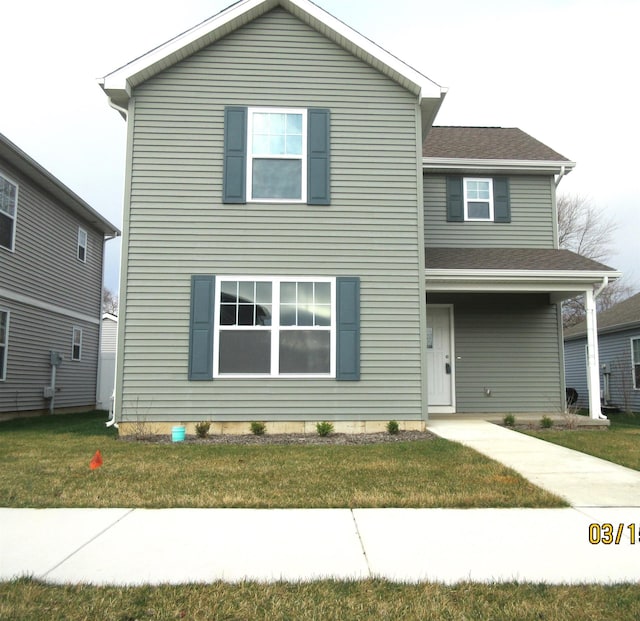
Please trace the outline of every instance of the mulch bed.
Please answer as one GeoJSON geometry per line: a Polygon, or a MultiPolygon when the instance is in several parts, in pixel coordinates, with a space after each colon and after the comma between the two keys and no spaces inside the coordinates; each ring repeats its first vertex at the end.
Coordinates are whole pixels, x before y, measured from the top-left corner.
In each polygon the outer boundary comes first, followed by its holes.
{"type": "MultiPolygon", "coordinates": [[[[187,435],[182,444],[252,445],[358,445],[377,444],[394,442],[423,441],[435,439],[437,436],[429,432],[411,431],[400,431],[396,434],[390,434],[386,432],[354,434],[334,433],[323,437],[316,434],[273,434],[255,435],[251,434],[235,435],[210,435],[205,438],[199,438],[194,435],[187,435]]],[[[120,437],[120,441],[133,441],[160,444],[167,444],[172,443],[171,435],[150,435],[142,437],[131,435],[120,437]]]]}

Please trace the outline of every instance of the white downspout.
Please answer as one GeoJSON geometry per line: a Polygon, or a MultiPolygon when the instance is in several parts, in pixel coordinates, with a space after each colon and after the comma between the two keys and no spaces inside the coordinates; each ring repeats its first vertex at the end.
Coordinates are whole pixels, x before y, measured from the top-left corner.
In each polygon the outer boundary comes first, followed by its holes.
{"type": "Polygon", "coordinates": [[[589,399],[589,414],[591,419],[604,419],[608,418],[601,412],[600,389],[600,379],[596,301],[597,298],[608,283],[608,277],[605,276],[601,284],[597,290],[589,289],[585,291],[585,306],[587,326],[587,372],[589,399]]]}
{"type": "Polygon", "coordinates": [[[559,175],[555,181],[555,187],[558,187],[559,184],[565,175],[566,174],[564,165],[562,165],[561,168],[559,175]]]}
{"type": "Polygon", "coordinates": [[[116,104],[112,101],[110,97],[108,99],[108,103],[110,107],[111,107],[120,113],[126,121],[128,117],[128,110],[116,104]]]}

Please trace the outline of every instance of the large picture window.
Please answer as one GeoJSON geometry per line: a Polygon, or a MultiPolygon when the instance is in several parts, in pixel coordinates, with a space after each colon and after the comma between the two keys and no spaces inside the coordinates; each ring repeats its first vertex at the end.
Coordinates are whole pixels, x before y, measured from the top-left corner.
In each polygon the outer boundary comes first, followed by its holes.
{"type": "Polygon", "coordinates": [[[248,150],[247,195],[253,201],[268,200],[302,201],[306,196],[306,159],[307,111],[299,109],[248,108],[248,150]]]}
{"type": "Polygon", "coordinates": [[[9,312],[0,308],[0,381],[4,381],[6,378],[7,356],[8,346],[9,324],[9,312]]]}
{"type": "Polygon", "coordinates": [[[640,390],[640,338],[631,339],[632,362],[634,389],[640,390]]]}
{"type": "Polygon", "coordinates": [[[250,375],[335,377],[335,344],[336,340],[335,305],[335,278],[277,278],[219,277],[215,306],[214,376],[245,376],[250,375]]]}
{"type": "Polygon", "coordinates": [[[17,210],[17,204],[18,186],[0,174],[0,247],[13,251],[14,249],[16,216],[17,210]]]}

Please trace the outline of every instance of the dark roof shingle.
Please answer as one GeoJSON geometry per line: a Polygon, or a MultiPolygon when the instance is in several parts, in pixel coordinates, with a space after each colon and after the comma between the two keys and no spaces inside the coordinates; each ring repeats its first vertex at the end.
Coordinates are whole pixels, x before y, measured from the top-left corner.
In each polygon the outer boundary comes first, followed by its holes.
{"type": "MultiPolygon", "coordinates": [[[[640,293],[639,293],[615,305],[609,309],[601,312],[597,315],[598,332],[610,332],[617,328],[624,329],[640,323],[640,293]]],[[[565,338],[581,336],[586,334],[586,321],[583,321],[573,326],[564,330],[564,334],[565,338]]]]}
{"type": "Polygon", "coordinates": [[[524,132],[517,128],[485,127],[468,127],[434,126],[429,132],[423,144],[423,157],[430,158],[465,159],[488,159],[530,161],[569,161],[568,159],[524,132]]]}
{"type": "Polygon", "coordinates": [[[426,248],[426,269],[497,270],[572,271],[615,271],[610,267],[567,250],[559,249],[487,248],[426,248]]]}

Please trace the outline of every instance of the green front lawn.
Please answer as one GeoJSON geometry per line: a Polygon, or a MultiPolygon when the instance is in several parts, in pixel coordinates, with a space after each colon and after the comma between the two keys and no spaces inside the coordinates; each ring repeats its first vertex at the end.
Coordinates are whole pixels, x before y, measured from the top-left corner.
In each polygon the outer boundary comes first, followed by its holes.
{"type": "Polygon", "coordinates": [[[405,585],[378,580],[355,582],[324,581],[296,584],[258,584],[251,582],[227,584],[128,587],[52,586],[29,580],[21,580],[0,585],[0,618],[17,621],[39,619],[50,621],[101,620],[137,620],[141,621],[187,619],[243,621],[248,620],[280,620],[313,621],[324,619],[347,621],[382,620],[395,621],[452,620],[538,621],[543,620],[564,621],[603,620],[630,621],[640,619],[640,590],[637,585],[600,586],[596,585],[556,586],[518,584],[479,584],[467,583],[451,586],[432,584],[405,585]]]}
{"type": "Polygon", "coordinates": [[[640,415],[614,414],[609,417],[611,421],[609,429],[605,431],[592,430],[558,431],[551,430],[527,432],[528,434],[553,443],[598,457],[640,471],[640,415]]]}
{"type": "Polygon", "coordinates": [[[104,428],[104,414],[89,413],[17,420],[0,423],[0,505],[8,507],[231,507],[264,508],[397,507],[566,507],[562,500],[534,486],[513,471],[461,445],[441,439],[368,445],[278,446],[274,445],[152,444],[118,440],[116,430],[104,428]],[[91,471],[88,464],[97,449],[105,459],[102,468],[91,471]]]}

